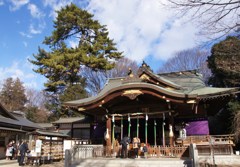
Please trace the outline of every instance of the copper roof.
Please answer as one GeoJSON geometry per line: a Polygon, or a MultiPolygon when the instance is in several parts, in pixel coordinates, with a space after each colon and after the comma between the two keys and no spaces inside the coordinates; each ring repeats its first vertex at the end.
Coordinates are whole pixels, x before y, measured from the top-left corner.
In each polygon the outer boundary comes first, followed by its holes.
{"type": "Polygon", "coordinates": [[[210,87],[206,86],[203,81],[202,76],[195,71],[196,70],[188,71],[176,72],[159,74],[155,74],[149,69],[144,67],[140,67],[139,72],[137,77],[140,77],[146,74],[145,78],[138,78],[138,79],[127,77],[109,79],[105,86],[100,93],[96,96],[83,99],[65,102],[64,105],[67,106],[79,107],[88,105],[96,103],[102,100],[106,97],[115,92],[120,92],[125,90],[138,89],[143,89],[157,92],[158,94],[162,94],[167,97],[168,96],[179,98],[186,99],[194,98],[199,100],[211,97],[223,96],[228,95],[235,94],[240,92],[240,88],[218,88],[210,87]]]}

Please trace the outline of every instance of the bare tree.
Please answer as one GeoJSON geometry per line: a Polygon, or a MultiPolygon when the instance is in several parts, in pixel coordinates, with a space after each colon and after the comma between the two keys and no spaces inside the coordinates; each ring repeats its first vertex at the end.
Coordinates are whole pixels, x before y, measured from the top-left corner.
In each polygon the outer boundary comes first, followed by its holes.
{"type": "Polygon", "coordinates": [[[85,66],[82,70],[82,75],[86,78],[87,86],[86,86],[88,91],[90,95],[95,95],[100,92],[100,91],[104,85],[106,81],[107,75],[106,77],[106,72],[102,71],[98,70],[100,71],[95,71],[90,68],[86,67],[85,66]]]}
{"type": "Polygon", "coordinates": [[[190,15],[192,19],[197,21],[199,25],[202,29],[202,34],[207,35],[211,35],[215,40],[215,38],[219,38],[225,35],[230,34],[234,34],[238,36],[240,35],[240,10],[239,12],[240,6],[240,1],[238,0],[168,0],[169,3],[170,1],[170,7],[171,7],[178,10],[183,15],[190,15]]]}
{"type": "Polygon", "coordinates": [[[45,96],[43,91],[39,91],[35,89],[31,88],[26,88],[26,89],[25,93],[27,98],[27,102],[26,106],[31,106],[31,107],[35,106],[41,109],[45,109],[45,105],[47,101],[47,98],[45,96]]]}
{"type": "Polygon", "coordinates": [[[136,61],[133,61],[127,58],[123,58],[121,59],[117,62],[115,67],[111,70],[107,71],[106,74],[107,78],[124,77],[128,74],[129,70],[130,67],[132,71],[135,75],[136,74],[138,69],[138,65],[137,65],[136,61]]]}
{"type": "Polygon", "coordinates": [[[87,83],[87,88],[90,94],[91,95],[95,95],[100,92],[100,91],[104,86],[108,78],[122,77],[126,76],[129,70],[130,67],[133,73],[136,73],[138,69],[138,66],[136,62],[131,60],[127,58],[121,58],[116,64],[114,68],[112,70],[106,71],[100,70],[102,71],[95,71],[89,68],[85,67],[82,71],[83,71],[82,74],[86,79],[87,83]]]}
{"type": "Polygon", "coordinates": [[[47,122],[48,120],[49,115],[49,111],[47,110],[45,106],[47,102],[47,100],[46,96],[45,96],[43,91],[39,91],[31,88],[27,88],[26,90],[27,104],[25,105],[25,109],[26,117],[30,120],[34,122],[47,122]]]}
{"type": "Polygon", "coordinates": [[[184,50],[179,52],[176,52],[174,57],[171,58],[167,60],[165,64],[158,70],[159,73],[164,72],[173,72],[180,71],[193,70],[197,69],[203,76],[204,81],[207,82],[209,77],[210,77],[211,73],[210,69],[207,67],[207,63],[206,61],[209,54],[209,52],[201,50],[197,48],[193,48],[193,49],[184,50]]]}

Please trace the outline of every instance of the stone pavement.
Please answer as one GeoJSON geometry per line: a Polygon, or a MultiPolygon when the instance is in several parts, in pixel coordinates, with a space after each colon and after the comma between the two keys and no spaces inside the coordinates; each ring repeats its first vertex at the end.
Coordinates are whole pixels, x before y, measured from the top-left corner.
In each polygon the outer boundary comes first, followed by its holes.
{"type": "MultiPolygon", "coordinates": [[[[158,166],[165,167],[191,167],[191,161],[187,160],[171,158],[165,158],[137,159],[127,159],[105,158],[95,158],[93,159],[84,159],[72,165],[72,167],[160,167],[158,166]]],[[[240,165],[240,156],[232,155],[226,155],[224,156],[216,156],[214,157],[215,163],[217,167],[239,167],[240,165]]],[[[199,158],[200,166],[199,164],[200,167],[211,166],[211,165],[213,161],[213,157],[209,156],[200,156],[199,158]]],[[[18,160],[8,160],[2,159],[4,160],[0,160],[0,167],[19,167],[17,161],[18,160]]],[[[64,161],[59,161],[61,162],[54,162],[51,164],[42,164],[41,167],[64,167],[64,161]]],[[[26,165],[26,167],[30,167],[30,165],[26,165]]]]}
{"type": "MultiPolygon", "coordinates": [[[[9,160],[4,159],[0,160],[0,167],[19,167],[17,160],[9,160]]],[[[64,167],[64,162],[62,161],[58,162],[54,162],[50,164],[42,164],[41,167],[64,167]]],[[[27,167],[34,166],[36,165],[25,165],[27,167]]]]}
{"type": "Polygon", "coordinates": [[[9,160],[4,159],[0,160],[0,166],[3,167],[18,167],[18,165],[17,160],[9,160]]]}
{"type": "Polygon", "coordinates": [[[147,159],[141,158],[133,159],[129,158],[125,159],[107,158],[96,158],[92,159],[83,159],[79,161],[74,163],[71,167],[160,167],[158,166],[165,167],[192,167],[191,160],[187,159],[183,160],[184,159],[174,158],[151,158],[147,159]]]}
{"type": "MultiPolygon", "coordinates": [[[[192,163],[190,159],[169,158],[154,158],[144,159],[142,158],[138,159],[134,159],[126,158],[128,159],[110,158],[94,158],[90,159],[84,159],[74,162],[71,167],[160,167],[158,166],[165,167],[192,167],[192,163]]],[[[217,155],[219,156],[214,156],[214,164],[216,165],[213,165],[213,157],[209,156],[199,156],[199,167],[213,166],[222,167],[240,167],[240,156],[232,155],[217,155]]]]}

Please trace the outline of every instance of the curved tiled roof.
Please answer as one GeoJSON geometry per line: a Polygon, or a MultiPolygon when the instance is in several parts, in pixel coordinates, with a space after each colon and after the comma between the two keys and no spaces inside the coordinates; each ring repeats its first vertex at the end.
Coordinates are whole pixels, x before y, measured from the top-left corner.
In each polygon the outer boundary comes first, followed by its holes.
{"type": "MultiPolygon", "coordinates": [[[[131,82],[124,83],[122,79],[110,79],[108,83],[100,93],[96,96],[83,99],[65,102],[64,104],[69,106],[82,105],[87,105],[94,102],[98,101],[102,99],[108,95],[117,91],[132,89],[150,89],[153,91],[161,92],[167,96],[173,96],[183,98],[187,97],[185,96],[187,95],[183,92],[176,91],[168,89],[166,89],[157,85],[151,84],[152,83],[140,82],[135,82],[131,83],[131,82]]],[[[192,94],[189,96],[194,97],[197,95],[192,94]]]]}
{"type": "Polygon", "coordinates": [[[133,89],[142,89],[140,90],[146,89],[157,92],[164,95],[179,98],[191,98],[202,99],[213,96],[223,96],[227,94],[229,95],[240,92],[239,88],[219,88],[207,87],[203,81],[202,76],[194,71],[187,71],[167,73],[159,74],[157,75],[147,68],[141,67],[139,75],[140,77],[144,73],[153,78],[153,80],[158,81],[156,84],[147,81],[143,79],[138,78],[136,79],[127,77],[125,78],[121,78],[109,79],[107,83],[101,92],[96,96],[78,100],[65,102],[64,105],[69,106],[82,106],[92,104],[117,91],[121,91],[133,89]],[[157,84],[161,82],[163,84],[157,84]]]}
{"type": "Polygon", "coordinates": [[[0,123],[5,126],[5,124],[8,128],[8,126],[13,127],[11,126],[16,126],[20,128],[23,127],[35,129],[41,129],[41,127],[35,123],[32,122],[26,118],[21,115],[17,114],[18,113],[8,112],[0,103],[0,123]]]}
{"type": "Polygon", "coordinates": [[[83,116],[81,117],[73,117],[61,118],[58,120],[54,122],[51,123],[55,124],[68,123],[74,123],[78,122],[79,123],[83,123],[88,122],[89,124],[90,119],[87,117],[83,116]]]}

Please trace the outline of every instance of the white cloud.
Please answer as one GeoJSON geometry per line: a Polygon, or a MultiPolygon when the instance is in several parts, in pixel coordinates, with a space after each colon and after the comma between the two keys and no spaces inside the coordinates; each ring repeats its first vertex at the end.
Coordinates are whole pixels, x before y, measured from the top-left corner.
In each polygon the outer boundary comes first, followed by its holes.
{"type": "Polygon", "coordinates": [[[44,13],[41,12],[35,4],[28,4],[28,8],[30,11],[31,15],[35,18],[39,18],[44,17],[44,13]]]}
{"type": "Polygon", "coordinates": [[[34,37],[31,35],[23,32],[19,32],[20,35],[24,37],[30,38],[34,37]]]}
{"type": "Polygon", "coordinates": [[[23,44],[26,48],[28,45],[28,43],[24,41],[23,40],[23,44]]]}
{"type": "Polygon", "coordinates": [[[23,6],[29,3],[29,0],[11,0],[9,1],[13,4],[10,6],[10,10],[12,11],[15,11],[19,9],[23,6]]]}
{"type": "Polygon", "coordinates": [[[4,1],[2,0],[0,0],[0,6],[4,5],[4,1]]]}
{"type": "Polygon", "coordinates": [[[192,24],[185,24],[183,25],[180,20],[177,20],[172,23],[171,28],[167,30],[165,30],[161,36],[161,41],[159,42],[154,44],[154,49],[155,55],[154,53],[155,58],[159,58],[160,59],[165,60],[171,57],[176,52],[194,47],[195,45],[196,47],[196,41],[195,37],[196,29],[192,24]]]}
{"type": "Polygon", "coordinates": [[[39,74],[34,73],[32,70],[31,66],[27,65],[30,63],[26,60],[26,62],[13,62],[11,66],[9,67],[4,67],[6,68],[0,67],[0,74],[1,72],[0,79],[1,83],[6,79],[10,77],[14,78],[14,79],[18,77],[24,84],[24,86],[30,87],[32,88],[39,89],[43,88],[43,83],[46,81],[41,78],[42,77],[36,76],[39,74]]]}
{"type": "Polygon", "coordinates": [[[185,21],[175,17],[175,14],[163,7],[159,0],[117,0],[113,1],[109,0],[93,0],[89,2],[88,10],[95,15],[95,18],[101,22],[101,24],[107,25],[109,32],[110,37],[113,38],[115,43],[117,43],[119,50],[124,52],[124,55],[131,59],[141,62],[142,60],[151,55],[158,59],[165,60],[171,56],[176,50],[189,48],[194,46],[194,38],[196,30],[197,29],[190,24],[185,24],[184,25],[185,21]]]}
{"type": "Polygon", "coordinates": [[[30,24],[29,29],[30,34],[40,34],[42,32],[43,28],[43,27],[40,26],[42,25],[38,25],[37,29],[36,26],[35,28],[33,24],[30,24]]]}

